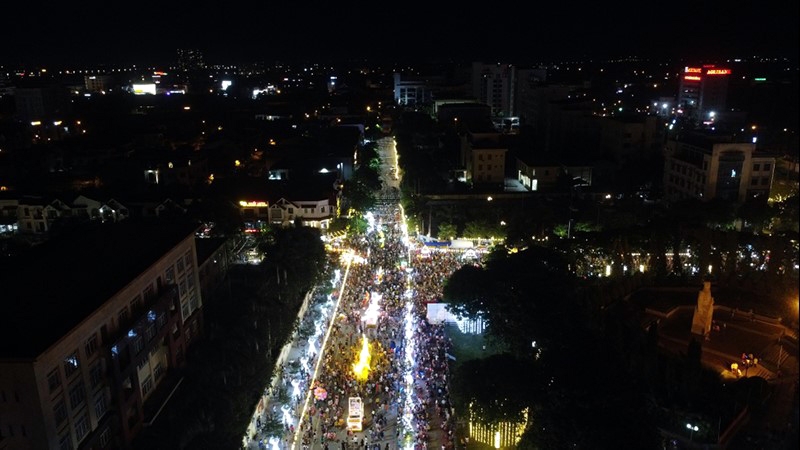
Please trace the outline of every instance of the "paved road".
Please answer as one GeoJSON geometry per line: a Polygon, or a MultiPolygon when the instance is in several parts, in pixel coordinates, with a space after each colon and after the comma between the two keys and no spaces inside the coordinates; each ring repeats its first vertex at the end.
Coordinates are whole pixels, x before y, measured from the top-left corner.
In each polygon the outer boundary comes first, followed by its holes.
{"type": "Polygon", "coordinates": [[[424,310],[415,294],[410,258],[399,199],[399,179],[395,177],[397,158],[393,138],[379,140],[378,147],[384,184],[375,213],[377,226],[365,236],[350,237],[349,247],[366,262],[350,264],[341,279],[337,295],[329,299],[315,298],[297,330],[314,329],[306,336],[298,331],[284,350],[282,365],[253,418],[246,445],[249,449],[268,448],[275,450],[337,450],[341,449],[384,450],[420,445],[439,450],[448,441],[442,430],[442,410],[436,405],[443,402],[442,377],[432,371],[433,361],[445,361],[444,346],[440,346],[424,322],[424,310]],[[359,396],[364,402],[363,431],[349,432],[344,423],[348,413],[348,398],[359,396]],[[369,375],[365,380],[356,378],[354,371],[363,342],[362,335],[368,338],[371,359],[369,375]],[[284,432],[279,436],[268,436],[260,426],[272,415],[284,421],[284,432]],[[289,400],[282,401],[276,393],[282,389],[289,391],[289,400]],[[376,316],[372,317],[367,311],[373,302],[378,306],[376,316]],[[325,399],[316,398],[315,388],[325,389],[325,399]],[[429,330],[422,337],[420,330],[429,330]]]}

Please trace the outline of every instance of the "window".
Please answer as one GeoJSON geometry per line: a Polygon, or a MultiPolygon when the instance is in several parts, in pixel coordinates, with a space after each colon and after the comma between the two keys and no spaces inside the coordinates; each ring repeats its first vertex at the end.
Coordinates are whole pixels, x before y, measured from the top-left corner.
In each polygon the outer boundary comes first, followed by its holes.
{"type": "Polygon", "coordinates": [[[764,163],[763,169],[764,171],[768,171],[771,170],[771,164],[767,163],[765,165],[764,163]]]}
{"type": "Polygon", "coordinates": [[[128,322],[130,317],[128,307],[126,306],[121,309],[118,314],[118,324],[120,328],[124,327],[128,322]]]}
{"type": "Polygon", "coordinates": [[[69,378],[74,372],[78,370],[79,366],[79,361],[77,351],[75,351],[69,356],[64,360],[64,368],[66,377],[69,378]]]}
{"type": "Polygon", "coordinates": [[[99,361],[93,365],[90,370],[90,385],[92,389],[94,389],[103,382],[103,374],[102,361],[99,361]]]}
{"type": "Polygon", "coordinates": [[[192,260],[192,254],[191,252],[187,252],[184,257],[184,261],[187,269],[191,269],[193,267],[192,260]]]}
{"type": "Polygon", "coordinates": [[[189,303],[190,309],[192,312],[198,309],[198,305],[197,296],[195,292],[191,292],[190,295],[189,299],[189,303]]]}
{"type": "Polygon", "coordinates": [[[85,346],[85,353],[87,357],[93,355],[96,351],[98,346],[96,334],[94,334],[86,341],[85,346]]]}
{"type": "Polygon", "coordinates": [[[61,425],[65,421],[67,417],[67,411],[66,406],[63,400],[60,400],[54,405],[53,410],[55,422],[57,427],[61,425]]]}
{"type": "Polygon", "coordinates": [[[753,171],[756,172],[760,171],[760,164],[757,163],[753,165],[753,171]]]}
{"type": "Polygon", "coordinates": [[[136,312],[141,307],[142,303],[142,299],[141,295],[137,295],[131,300],[130,305],[130,309],[132,312],[136,312]]]}
{"type": "Polygon", "coordinates": [[[145,396],[152,390],[153,386],[153,381],[151,376],[147,376],[142,384],[142,395],[145,396]]]}
{"type": "Polygon", "coordinates": [[[144,342],[141,336],[138,335],[133,338],[132,349],[133,347],[133,352],[136,356],[137,355],[141,352],[144,347],[144,342]]]}
{"type": "Polygon", "coordinates": [[[110,429],[106,427],[100,435],[99,439],[99,443],[101,447],[105,447],[110,441],[110,429]]]}
{"type": "Polygon", "coordinates": [[[73,449],[71,436],[68,430],[66,433],[59,438],[59,449],[62,450],[73,450],[73,449]]]}
{"type": "Polygon", "coordinates": [[[150,302],[155,296],[155,291],[152,283],[145,288],[144,293],[144,297],[146,301],[150,302]]]}
{"type": "Polygon", "coordinates": [[[182,312],[183,318],[185,321],[187,317],[188,318],[191,312],[189,308],[188,301],[187,302],[183,302],[181,306],[182,308],[182,312]]]}
{"type": "Polygon", "coordinates": [[[161,330],[166,324],[167,318],[166,314],[162,312],[158,316],[156,321],[158,329],[161,330]]]}
{"type": "Polygon", "coordinates": [[[171,266],[166,270],[165,275],[165,279],[168,284],[173,284],[175,279],[175,270],[173,266],[171,266]]]}
{"type": "Polygon", "coordinates": [[[94,408],[95,408],[96,417],[99,421],[104,415],[108,408],[105,396],[102,392],[95,400],[95,404],[94,408]]]}
{"type": "Polygon", "coordinates": [[[757,177],[753,177],[751,180],[751,185],[757,185],[759,180],[759,178],[757,177]]]}
{"type": "Polygon", "coordinates": [[[69,396],[70,402],[70,406],[73,410],[77,408],[85,399],[85,391],[84,387],[83,382],[79,382],[70,388],[69,396]]]}
{"type": "Polygon", "coordinates": [[[48,374],[48,382],[49,390],[51,393],[61,386],[60,375],[57,368],[53,370],[48,374]]]}
{"type": "Polygon", "coordinates": [[[75,422],[75,428],[76,438],[79,442],[87,435],[90,430],[90,425],[89,418],[87,413],[83,413],[75,422]]]}
{"type": "Polygon", "coordinates": [[[158,380],[162,377],[165,372],[163,366],[161,362],[159,362],[156,366],[154,370],[154,376],[156,380],[158,380]]]}
{"type": "Polygon", "coordinates": [[[761,180],[761,184],[762,186],[766,186],[769,185],[769,181],[770,181],[769,177],[763,177],[761,180]]]}
{"type": "Polygon", "coordinates": [[[151,341],[154,337],[156,333],[156,329],[155,324],[156,323],[150,322],[147,326],[144,333],[145,339],[147,342],[151,341]]]}
{"type": "Polygon", "coordinates": [[[182,273],[184,270],[184,263],[182,258],[180,258],[176,261],[176,265],[178,273],[182,273]]]}

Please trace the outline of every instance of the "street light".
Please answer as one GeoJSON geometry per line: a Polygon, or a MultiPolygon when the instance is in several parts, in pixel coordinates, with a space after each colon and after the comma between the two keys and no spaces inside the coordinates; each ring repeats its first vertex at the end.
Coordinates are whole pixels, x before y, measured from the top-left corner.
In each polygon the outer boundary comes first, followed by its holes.
{"type": "Polygon", "coordinates": [[[693,425],[689,423],[686,423],[686,428],[690,430],[690,442],[692,442],[693,438],[693,433],[699,430],[699,428],[697,425],[693,425]]]}

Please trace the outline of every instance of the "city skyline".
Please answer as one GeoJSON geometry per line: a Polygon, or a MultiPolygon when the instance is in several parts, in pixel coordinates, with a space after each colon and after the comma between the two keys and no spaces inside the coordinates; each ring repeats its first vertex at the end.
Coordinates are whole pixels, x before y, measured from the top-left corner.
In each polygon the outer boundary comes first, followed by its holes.
{"type": "Polygon", "coordinates": [[[567,5],[549,5],[545,8],[488,8],[477,10],[456,4],[430,6],[420,2],[381,7],[345,4],[323,7],[285,3],[259,5],[228,1],[224,8],[207,2],[190,5],[165,4],[148,11],[117,3],[98,9],[85,10],[62,4],[48,6],[45,16],[32,5],[23,5],[0,36],[4,44],[0,64],[157,63],[175,62],[177,48],[194,48],[202,51],[208,63],[232,63],[277,60],[342,59],[397,60],[430,59],[483,59],[612,58],[629,56],[698,58],[763,56],[796,58],[798,51],[798,5],[774,2],[750,3],[733,9],[722,2],[672,2],[657,9],[636,9],[628,4],[605,3],[600,7],[577,8],[567,5]]]}

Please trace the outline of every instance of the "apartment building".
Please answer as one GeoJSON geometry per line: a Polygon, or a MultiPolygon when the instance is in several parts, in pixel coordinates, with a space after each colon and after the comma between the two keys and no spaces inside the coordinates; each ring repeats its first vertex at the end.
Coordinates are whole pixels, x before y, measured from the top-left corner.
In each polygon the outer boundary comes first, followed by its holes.
{"type": "Polygon", "coordinates": [[[668,201],[675,201],[686,198],[695,198],[706,201],[721,198],[736,202],[744,202],[747,198],[757,196],[768,196],[771,188],[776,162],[774,156],[760,155],[756,150],[756,145],[751,143],[720,142],[699,136],[690,136],[677,140],[669,140],[666,146],[664,166],[664,198],[668,201]]]}
{"type": "Polygon", "coordinates": [[[3,324],[0,331],[0,448],[24,450],[54,449],[59,450],[128,448],[133,438],[146,424],[151,423],[182,379],[177,369],[184,364],[187,348],[201,330],[202,308],[195,244],[196,224],[163,220],[125,221],[118,223],[91,223],[81,230],[62,234],[37,247],[20,258],[14,267],[5,267],[0,273],[3,295],[0,307],[3,324]]]}
{"type": "Polygon", "coordinates": [[[492,116],[506,117],[516,115],[516,97],[517,68],[510,64],[485,64],[481,62],[472,62],[472,95],[480,102],[490,106],[492,116]]]}

